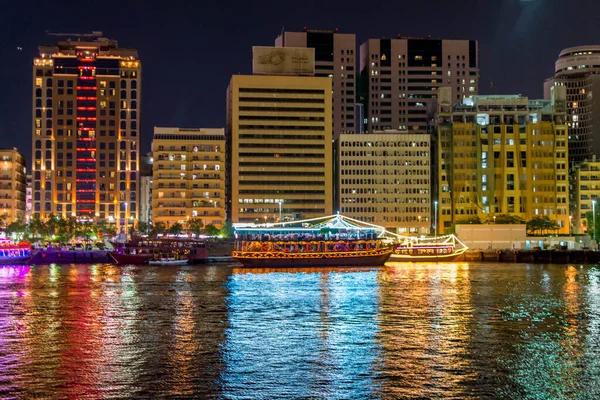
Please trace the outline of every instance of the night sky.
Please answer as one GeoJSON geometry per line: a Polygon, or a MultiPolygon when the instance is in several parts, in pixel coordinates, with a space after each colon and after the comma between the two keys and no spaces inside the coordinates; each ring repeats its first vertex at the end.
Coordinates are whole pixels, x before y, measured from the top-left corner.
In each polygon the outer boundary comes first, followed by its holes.
{"type": "Polygon", "coordinates": [[[5,1],[0,2],[0,88],[0,147],[18,147],[29,160],[31,149],[31,100],[32,60],[39,44],[54,44],[57,38],[46,36],[46,31],[66,33],[103,31],[105,37],[118,40],[120,47],[137,47],[142,63],[142,139],[144,151],[149,151],[154,126],[207,127],[225,127],[225,91],[232,73],[251,73],[251,46],[272,44],[282,29],[297,31],[306,26],[310,29],[333,29],[357,35],[357,46],[368,38],[394,37],[399,33],[406,36],[427,36],[438,38],[479,40],[481,80],[480,93],[521,94],[534,98],[543,97],[543,80],[552,75],[555,61],[561,49],[571,46],[600,43],[600,0],[534,0],[386,1],[374,2],[351,0],[336,2],[327,0],[294,2],[278,1],[151,1],[5,1]],[[289,9],[293,3],[298,9],[289,9]]]}

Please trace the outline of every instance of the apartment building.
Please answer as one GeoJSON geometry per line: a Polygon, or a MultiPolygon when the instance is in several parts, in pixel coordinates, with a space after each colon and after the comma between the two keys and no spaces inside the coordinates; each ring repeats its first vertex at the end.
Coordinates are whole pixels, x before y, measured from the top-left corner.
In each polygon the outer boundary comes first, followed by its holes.
{"type": "Polygon", "coordinates": [[[191,218],[200,218],[205,226],[211,224],[218,228],[222,227],[225,221],[225,137],[223,128],[195,128],[155,127],[152,145],[153,164],[152,175],[152,222],[155,226],[159,222],[165,223],[167,227],[177,222],[183,225],[191,218]]]}
{"type": "Polygon", "coordinates": [[[600,161],[597,160],[594,155],[590,161],[586,161],[574,167],[571,174],[571,213],[570,217],[571,223],[571,230],[573,234],[592,234],[593,228],[593,223],[587,219],[589,213],[600,211],[600,203],[599,199],[600,191],[600,161]]]}
{"type": "Polygon", "coordinates": [[[0,149],[0,216],[6,225],[19,220],[25,220],[26,212],[26,192],[27,188],[26,177],[26,164],[24,156],[15,148],[11,149],[0,149]]]}
{"type": "Polygon", "coordinates": [[[439,87],[450,87],[453,102],[460,102],[463,98],[477,95],[479,90],[478,42],[473,40],[441,40],[424,37],[398,37],[394,39],[369,39],[360,46],[360,56],[359,101],[364,107],[364,125],[367,132],[383,131],[392,129],[414,133],[428,133],[428,127],[435,113],[439,87]]]}
{"type": "Polygon", "coordinates": [[[436,198],[439,202],[438,215],[439,225],[438,234],[450,230],[456,221],[477,217],[485,221],[497,214],[509,214],[520,217],[526,221],[539,216],[546,216],[556,221],[562,234],[569,232],[568,156],[566,114],[566,95],[563,87],[554,87],[551,100],[531,100],[519,95],[495,95],[466,97],[460,105],[453,105],[453,98],[448,88],[441,88],[437,119],[437,157],[438,161],[436,198]]]}

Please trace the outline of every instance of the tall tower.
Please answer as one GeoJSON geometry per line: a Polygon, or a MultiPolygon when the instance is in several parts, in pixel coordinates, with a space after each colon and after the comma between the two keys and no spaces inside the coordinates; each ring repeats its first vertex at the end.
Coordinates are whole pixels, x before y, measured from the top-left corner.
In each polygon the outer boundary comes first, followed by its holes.
{"type": "Polygon", "coordinates": [[[586,160],[592,160],[593,155],[600,156],[600,100],[595,100],[592,94],[600,92],[600,46],[581,46],[569,48],[562,50],[555,64],[555,75],[544,82],[544,98],[549,99],[553,97],[552,86],[566,86],[567,121],[569,137],[568,141],[569,151],[569,170],[586,160]]]}
{"type": "Polygon", "coordinates": [[[332,77],[332,133],[335,140],[340,134],[353,133],[361,133],[356,122],[356,62],[355,58],[356,42],[355,34],[339,33],[337,29],[333,30],[310,30],[306,29],[302,32],[292,32],[284,31],[275,41],[276,47],[315,48],[315,77],[332,77]]]}
{"type": "Polygon", "coordinates": [[[75,217],[81,220],[105,220],[122,230],[125,223],[134,223],[138,218],[141,85],[141,63],[136,49],[118,47],[117,42],[103,37],[101,31],[88,34],[53,34],[59,38],[58,44],[39,46],[39,56],[33,59],[32,153],[33,215],[45,218],[52,214],[64,217],[75,217]]]}

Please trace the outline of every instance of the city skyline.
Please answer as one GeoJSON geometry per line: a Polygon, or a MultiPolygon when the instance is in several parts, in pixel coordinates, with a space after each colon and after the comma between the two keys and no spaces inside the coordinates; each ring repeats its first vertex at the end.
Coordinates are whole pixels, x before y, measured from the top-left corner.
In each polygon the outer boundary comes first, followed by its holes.
{"type": "Polygon", "coordinates": [[[593,14],[600,6],[589,0],[586,14],[560,7],[561,2],[543,3],[539,1],[505,1],[500,4],[482,6],[472,1],[460,5],[440,4],[437,8],[419,4],[405,5],[389,5],[385,13],[377,13],[382,8],[362,10],[346,2],[343,6],[310,4],[301,10],[286,14],[269,2],[256,6],[241,5],[235,10],[225,9],[226,5],[201,7],[191,6],[157,12],[147,3],[148,7],[134,7],[134,2],[123,5],[116,16],[109,18],[110,10],[98,11],[91,5],[76,10],[42,5],[31,15],[17,5],[3,13],[2,23],[6,30],[1,51],[7,63],[2,79],[7,92],[0,102],[0,147],[17,147],[26,157],[30,166],[31,154],[28,133],[31,129],[30,106],[31,81],[30,66],[40,44],[55,42],[44,32],[80,32],[103,31],[105,37],[117,39],[121,46],[137,48],[145,62],[144,101],[142,117],[142,152],[149,151],[153,126],[192,126],[225,127],[225,91],[231,75],[249,73],[251,69],[250,55],[253,45],[270,46],[282,30],[301,31],[305,25],[310,29],[338,29],[342,33],[356,33],[357,47],[369,38],[395,37],[399,33],[408,36],[479,40],[480,76],[480,93],[518,94],[534,98],[542,98],[544,79],[552,75],[557,54],[565,47],[592,44],[600,29],[584,23],[585,15],[593,14]],[[556,26],[564,18],[572,29],[563,31],[560,37],[544,27],[556,26]],[[182,67],[195,73],[189,75],[180,73],[182,67]],[[75,18],[83,10],[88,19],[75,18]],[[421,15],[425,18],[406,18],[410,15],[421,15]]]}

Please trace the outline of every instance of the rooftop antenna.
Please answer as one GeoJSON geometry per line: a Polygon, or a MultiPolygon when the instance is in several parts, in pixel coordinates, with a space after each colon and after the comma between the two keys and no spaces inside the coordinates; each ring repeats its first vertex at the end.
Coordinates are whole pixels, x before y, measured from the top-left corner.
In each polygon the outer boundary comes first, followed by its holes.
{"type": "Polygon", "coordinates": [[[65,33],[51,32],[47,29],[46,33],[48,36],[65,37],[74,37],[79,39],[77,40],[81,40],[81,38],[98,38],[103,36],[103,35],[102,31],[93,31],[90,33],[65,33]]]}

